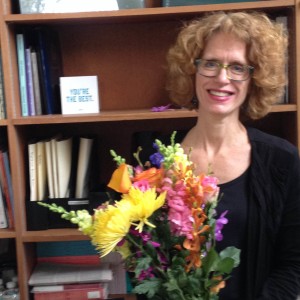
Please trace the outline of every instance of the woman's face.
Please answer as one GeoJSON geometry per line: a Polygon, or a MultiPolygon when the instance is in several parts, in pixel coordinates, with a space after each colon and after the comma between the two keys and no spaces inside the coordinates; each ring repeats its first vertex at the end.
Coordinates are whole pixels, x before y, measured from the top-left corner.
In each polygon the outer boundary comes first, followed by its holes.
{"type": "MultiPolygon", "coordinates": [[[[199,102],[199,114],[206,113],[221,116],[219,117],[236,116],[238,119],[240,107],[243,103],[247,95],[250,81],[250,79],[243,81],[234,81],[227,78],[227,69],[222,68],[216,77],[206,77],[197,73],[196,76],[196,92],[199,102]]],[[[215,33],[208,41],[202,55],[201,59],[216,61],[226,65],[231,64],[248,65],[248,62],[246,54],[246,43],[232,35],[223,33],[215,33]]]]}

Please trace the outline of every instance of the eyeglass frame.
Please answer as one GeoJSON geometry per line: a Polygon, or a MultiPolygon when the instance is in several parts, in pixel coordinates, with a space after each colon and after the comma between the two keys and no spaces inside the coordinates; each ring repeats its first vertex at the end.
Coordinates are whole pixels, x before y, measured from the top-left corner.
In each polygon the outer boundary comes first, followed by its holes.
{"type": "Polygon", "coordinates": [[[197,69],[197,73],[201,75],[209,78],[213,78],[218,76],[221,70],[221,69],[225,69],[227,78],[233,81],[235,81],[239,82],[248,80],[253,74],[255,68],[253,66],[240,64],[223,64],[219,62],[214,60],[210,60],[202,59],[198,58],[200,59],[195,59],[194,63],[197,69]],[[209,61],[213,62],[217,64],[219,69],[217,74],[213,76],[210,76],[202,74],[198,71],[198,66],[201,61],[204,61],[209,62],[209,61]],[[235,79],[231,78],[228,74],[228,68],[231,66],[235,66],[233,65],[238,65],[244,67],[244,68],[246,67],[248,71],[248,77],[245,79],[235,79]]]}

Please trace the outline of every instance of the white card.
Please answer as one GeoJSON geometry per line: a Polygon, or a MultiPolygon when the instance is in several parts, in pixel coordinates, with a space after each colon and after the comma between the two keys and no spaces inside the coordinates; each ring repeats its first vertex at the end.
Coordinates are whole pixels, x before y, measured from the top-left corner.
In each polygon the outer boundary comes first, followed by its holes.
{"type": "Polygon", "coordinates": [[[61,98],[62,114],[77,114],[98,113],[100,109],[100,105],[98,87],[98,76],[74,76],[72,77],[60,77],[60,88],[61,98]]]}

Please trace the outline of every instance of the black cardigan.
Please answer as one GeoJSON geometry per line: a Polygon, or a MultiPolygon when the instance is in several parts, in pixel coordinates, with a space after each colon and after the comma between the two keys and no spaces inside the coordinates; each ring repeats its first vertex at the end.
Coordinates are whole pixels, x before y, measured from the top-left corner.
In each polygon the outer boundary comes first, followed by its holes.
{"type": "Polygon", "coordinates": [[[248,300],[295,300],[300,290],[300,165],[299,154],[296,147],[284,140],[267,134],[252,128],[248,128],[248,134],[252,148],[249,180],[250,198],[248,211],[247,254],[246,294],[248,300]]]}

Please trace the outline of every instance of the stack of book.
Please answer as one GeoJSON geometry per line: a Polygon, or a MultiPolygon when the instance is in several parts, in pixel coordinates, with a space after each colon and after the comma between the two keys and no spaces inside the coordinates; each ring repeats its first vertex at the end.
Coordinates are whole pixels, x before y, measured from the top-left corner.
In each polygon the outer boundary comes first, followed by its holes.
{"type": "Polygon", "coordinates": [[[94,265],[87,265],[44,263],[38,263],[34,269],[32,274],[29,280],[29,284],[32,288],[32,292],[35,300],[62,300],[71,299],[76,300],[99,299],[107,299],[109,292],[108,286],[109,282],[113,281],[113,273],[108,264],[94,265]]]}
{"type": "Polygon", "coordinates": [[[64,300],[69,299],[76,300],[99,299],[104,299],[108,298],[108,294],[113,294],[118,295],[127,293],[126,276],[126,271],[120,254],[116,252],[110,254],[100,259],[99,255],[90,241],[70,241],[66,242],[62,241],[60,242],[45,242],[37,244],[37,264],[30,278],[29,283],[35,300],[64,300]]]}

